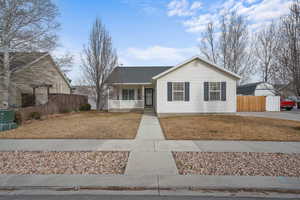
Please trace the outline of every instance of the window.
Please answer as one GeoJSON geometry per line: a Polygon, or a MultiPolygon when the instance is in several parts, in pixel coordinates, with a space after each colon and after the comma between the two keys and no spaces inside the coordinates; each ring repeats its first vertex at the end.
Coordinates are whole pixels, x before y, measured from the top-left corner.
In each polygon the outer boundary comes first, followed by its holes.
{"type": "Polygon", "coordinates": [[[184,101],[185,97],[184,99],[185,95],[185,87],[184,82],[173,82],[172,85],[172,90],[173,94],[172,94],[174,102],[175,101],[184,101]]]}
{"type": "Polygon", "coordinates": [[[134,89],[123,89],[122,92],[122,100],[134,100],[134,89]]]}
{"type": "Polygon", "coordinates": [[[209,82],[209,100],[212,101],[220,101],[221,99],[221,82],[209,82]]]}

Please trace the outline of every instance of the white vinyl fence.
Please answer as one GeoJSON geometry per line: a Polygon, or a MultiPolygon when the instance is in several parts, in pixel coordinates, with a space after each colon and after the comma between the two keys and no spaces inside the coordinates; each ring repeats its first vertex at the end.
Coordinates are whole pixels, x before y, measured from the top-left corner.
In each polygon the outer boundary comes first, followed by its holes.
{"type": "Polygon", "coordinates": [[[267,96],[266,99],[266,111],[280,111],[280,96],[267,96]]]}

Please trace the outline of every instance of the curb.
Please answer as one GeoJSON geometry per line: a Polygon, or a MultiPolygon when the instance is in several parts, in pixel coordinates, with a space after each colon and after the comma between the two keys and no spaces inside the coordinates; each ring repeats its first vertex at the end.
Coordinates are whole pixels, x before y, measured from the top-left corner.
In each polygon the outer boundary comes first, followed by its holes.
{"type": "Polygon", "coordinates": [[[92,190],[129,191],[174,191],[178,190],[193,191],[216,191],[237,192],[241,191],[250,192],[270,192],[289,193],[300,194],[300,177],[278,177],[250,176],[204,176],[166,175],[142,175],[140,176],[136,175],[132,176],[126,175],[0,175],[0,191],[19,190],[39,190],[64,191],[92,190]]]}
{"type": "Polygon", "coordinates": [[[239,187],[241,188],[221,187],[178,187],[174,188],[150,187],[118,187],[112,186],[108,187],[90,186],[85,186],[81,187],[81,186],[68,187],[46,186],[9,186],[7,187],[0,187],[0,191],[17,191],[22,190],[20,191],[28,190],[32,191],[33,190],[37,190],[60,191],[84,191],[88,190],[99,191],[175,191],[180,190],[180,191],[203,192],[225,192],[236,193],[240,192],[259,193],[271,193],[292,194],[300,194],[300,189],[292,189],[270,188],[266,189],[262,188],[247,188],[239,187]]]}

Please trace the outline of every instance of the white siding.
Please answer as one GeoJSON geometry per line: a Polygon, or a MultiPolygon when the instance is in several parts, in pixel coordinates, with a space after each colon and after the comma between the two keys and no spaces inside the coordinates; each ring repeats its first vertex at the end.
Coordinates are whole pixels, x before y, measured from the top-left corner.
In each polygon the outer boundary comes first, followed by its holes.
{"type": "Polygon", "coordinates": [[[258,85],[257,86],[255,92],[255,94],[253,95],[258,96],[275,96],[276,93],[272,85],[267,83],[262,83],[258,85]]]}
{"type": "Polygon", "coordinates": [[[209,65],[198,60],[195,60],[191,62],[164,76],[157,80],[156,89],[157,107],[156,109],[157,113],[215,113],[232,112],[236,112],[236,80],[231,76],[225,73],[220,71],[209,65]],[[226,101],[204,101],[204,81],[212,82],[214,81],[218,82],[225,81],[227,84],[226,101]],[[167,101],[167,82],[190,82],[190,101],[167,101]]]}

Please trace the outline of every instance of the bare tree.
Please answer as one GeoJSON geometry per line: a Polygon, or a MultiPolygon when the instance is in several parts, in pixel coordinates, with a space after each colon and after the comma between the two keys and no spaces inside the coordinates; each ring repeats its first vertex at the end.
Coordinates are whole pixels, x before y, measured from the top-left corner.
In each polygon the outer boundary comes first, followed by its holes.
{"type": "Polygon", "coordinates": [[[217,40],[216,35],[214,24],[215,23],[211,22],[207,24],[206,30],[207,31],[203,32],[200,46],[199,45],[201,53],[209,60],[217,64],[218,62],[218,48],[216,40],[217,40]]]}
{"type": "Polygon", "coordinates": [[[263,29],[257,33],[255,39],[255,43],[254,54],[257,59],[258,68],[258,72],[260,72],[261,78],[262,81],[267,82],[274,82],[276,72],[277,68],[277,58],[276,54],[278,46],[278,36],[276,26],[273,22],[272,24],[271,24],[267,27],[263,29]]]}
{"type": "Polygon", "coordinates": [[[102,23],[100,19],[96,19],[95,23],[93,24],[89,38],[88,46],[84,48],[83,52],[82,63],[82,67],[85,79],[92,88],[94,88],[94,92],[96,97],[96,106],[97,110],[101,110],[104,105],[104,101],[106,97],[106,92],[105,81],[108,76],[117,65],[117,56],[116,52],[113,48],[112,43],[112,39],[109,33],[105,27],[102,23]]]}
{"type": "Polygon", "coordinates": [[[281,23],[279,37],[279,41],[280,43],[278,49],[277,54],[279,65],[278,73],[277,77],[281,78],[282,82],[287,83],[292,83],[295,91],[295,95],[300,96],[300,2],[297,0],[292,4],[290,8],[290,13],[286,16],[282,18],[281,23]]]}
{"type": "Polygon", "coordinates": [[[252,50],[250,38],[248,31],[247,22],[245,16],[239,15],[235,12],[231,12],[226,14],[222,16],[221,23],[220,49],[220,54],[222,55],[221,64],[227,69],[243,77],[242,78],[241,82],[245,82],[245,81],[249,80],[250,76],[254,71],[254,62],[252,54],[252,50]]]}
{"type": "Polygon", "coordinates": [[[58,10],[55,4],[53,4],[51,0],[0,0],[0,50],[2,54],[0,58],[1,65],[0,66],[0,108],[8,108],[8,100],[10,80],[10,63],[14,55],[9,52],[32,51],[42,50],[47,51],[52,49],[56,46],[57,36],[55,32],[59,25],[55,20],[58,14],[58,10]]]}
{"type": "Polygon", "coordinates": [[[71,53],[67,52],[66,53],[58,56],[54,56],[54,60],[56,64],[60,69],[60,70],[66,74],[69,73],[72,69],[74,61],[74,57],[71,53]]]}
{"type": "Polygon", "coordinates": [[[244,16],[239,15],[235,12],[227,12],[221,17],[217,23],[221,25],[216,29],[213,24],[214,23],[209,23],[202,37],[200,48],[201,53],[208,59],[213,62],[220,65],[229,70],[242,76],[242,82],[247,81],[251,75],[254,71],[254,62],[252,54],[253,54],[251,46],[250,37],[248,33],[247,21],[244,16]]]}

